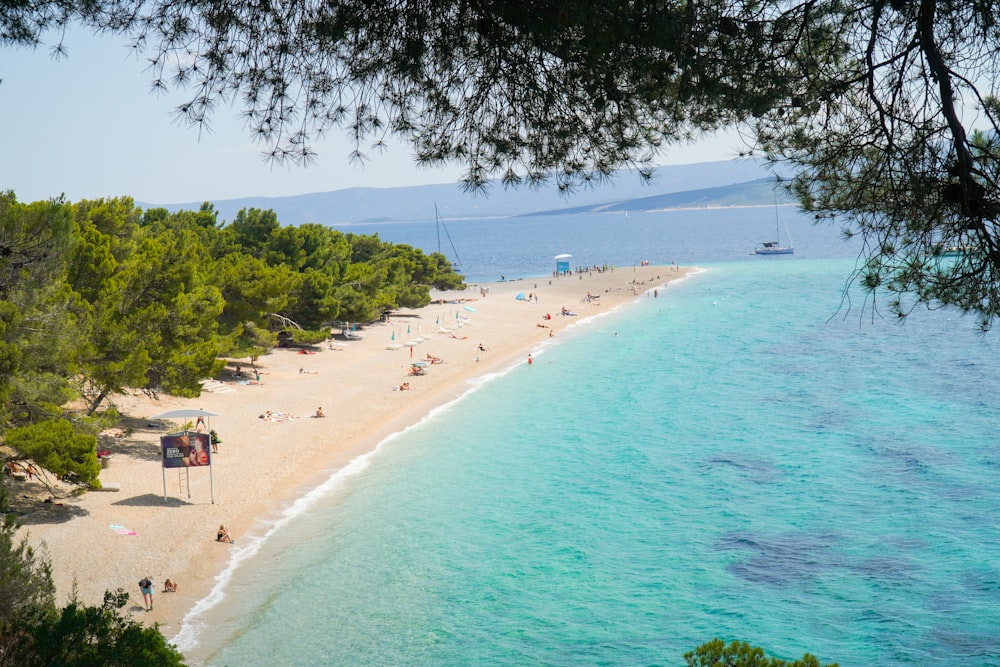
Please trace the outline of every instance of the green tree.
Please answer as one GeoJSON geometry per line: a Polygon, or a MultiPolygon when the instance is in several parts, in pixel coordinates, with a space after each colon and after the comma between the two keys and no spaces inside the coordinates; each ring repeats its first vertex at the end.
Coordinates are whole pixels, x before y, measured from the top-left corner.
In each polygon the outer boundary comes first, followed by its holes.
{"type": "Polygon", "coordinates": [[[357,322],[365,322],[374,320],[380,315],[383,309],[391,305],[391,299],[380,299],[380,292],[385,280],[385,271],[377,268],[370,262],[351,264],[344,278],[344,282],[336,288],[336,297],[341,305],[341,318],[346,321],[357,322]]]}
{"type": "Polygon", "coordinates": [[[26,537],[16,538],[17,524],[15,515],[8,512],[7,490],[4,481],[0,477],[0,667],[15,666],[19,664],[12,656],[21,652],[24,646],[32,644],[31,636],[27,629],[54,611],[55,588],[52,581],[50,563],[29,545],[26,537]]]}
{"type": "Polygon", "coordinates": [[[284,264],[297,271],[304,271],[310,269],[322,271],[337,279],[341,276],[350,260],[351,252],[351,245],[347,237],[339,231],[313,222],[298,226],[286,226],[278,228],[271,233],[267,246],[267,260],[271,265],[284,264]]]}
{"type": "Polygon", "coordinates": [[[789,662],[773,657],[768,657],[762,648],[752,646],[745,642],[734,641],[727,645],[723,640],[717,638],[698,647],[695,651],[685,654],[684,658],[688,667],[837,667],[837,663],[832,663],[822,666],[816,657],[806,653],[801,659],[789,662]]]}
{"type": "Polygon", "coordinates": [[[206,249],[191,230],[147,231],[138,230],[112,272],[93,285],[92,318],[89,337],[92,353],[84,362],[85,390],[91,401],[90,412],[94,412],[107,396],[131,388],[190,396],[200,392],[200,380],[213,375],[222,365],[217,358],[226,344],[217,334],[219,315],[223,312],[224,300],[218,289],[207,282],[204,268],[211,262],[206,249]]]}
{"type": "Polygon", "coordinates": [[[76,371],[79,352],[79,319],[84,308],[65,282],[66,254],[73,243],[72,226],[72,207],[58,200],[28,204],[20,204],[11,192],[0,194],[0,421],[11,419],[22,422],[59,413],[58,406],[73,396],[68,379],[76,371]]]}
{"type": "Polygon", "coordinates": [[[61,419],[38,422],[9,430],[5,435],[5,443],[32,460],[59,477],[72,472],[83,484],[98,485],[100,466],[96,454],[97,440],[95,436],[76,434],[68,421],[61,419]]]}
{"type": "Polygon", "coordinates": [[[252,208],[239,211],[235,220],[223,228],[226,236],[239,246],[242,252],[257,257],[262,257],[269,247],[272,235],[279,232],[280,225],[273,210],[263,210],[252,208]]]}
{"type": "Polygon", "coordinates": [[[303,278],[285,265],[269,266],[263,259],[234,251],[214,261],[209,279],[220,292],[224,301],[224,306],[219,320],[222,332],[230,337],[228,353],[238,356],[252,349],[269,348],[274,339],[267,332],[272,313],[283,313],[294,306],[294,296],[301,287],[303,278]]]}
{"type": "Polygon", "coordinates": [[[94,667],[148,665],[184,667],[184,657],[163,636],[157,627],[145,627],[120,611],[128,602],[129,596],[122,588],[114,592],[106,592],[101,606],[86,606],[74,599],[64,608],[28,625],[34,641],[30,649],[17,657],[22,667],[47,667],[53,665],[72,665],[76,667],[94,667]]]}
{"type": "Polygon", "coordinates": [[[337,318],[341,310],[341,304],[336,295],[337,284],[334,277],[328,273],[320,270],[310,268],[301,273],[301,284],[296,292],[295,305],[287,310],[287,316],[300,326],[306,329],[318,330],[330,325],[337,318]]]}

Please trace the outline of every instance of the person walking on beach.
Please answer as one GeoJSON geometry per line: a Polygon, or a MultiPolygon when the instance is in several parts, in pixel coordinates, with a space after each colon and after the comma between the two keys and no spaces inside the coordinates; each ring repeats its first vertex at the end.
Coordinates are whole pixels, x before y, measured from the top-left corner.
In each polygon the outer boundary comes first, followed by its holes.
{"type": "Polygon", "coordinates": [[[143,599],[147,611],[151,611],[153,608],[153,583],[148,576],[140,580],[138,583],[143,599]]]}

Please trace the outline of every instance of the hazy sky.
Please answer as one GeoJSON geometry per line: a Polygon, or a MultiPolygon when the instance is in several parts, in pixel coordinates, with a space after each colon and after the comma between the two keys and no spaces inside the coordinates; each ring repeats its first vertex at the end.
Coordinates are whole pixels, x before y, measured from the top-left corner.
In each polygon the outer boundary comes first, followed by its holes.
{"type": "MultiPolygon", "coordinates": [[[[319,161],[307,167],[272,167],[261,159],[261,147],[253,142],[234,108],[219,107],[212,117],[212,132],[200,136],[197,129],[181,125],[173,116],[174,106],[185,98],[181,91],[160,95],[150,92],[150,74],[128,51],[124,37],[97,38],[78,30],[65,38],[69,58],[52,59],[49,49],[0,49],[0,119],[4,131],[3,156],[0,162],[0,190],[14,190],[19,201],[30,202],[64,194],[69,201],[129,195],[141,202],[164,204],[255,196],[279,196],[336,190],[355,186],[386,187],[458,182],[461,167],[434,169],[415,166],[407,147],[399,145],[359,166],[348,162],[351,144],[337,130],[316,146],[319,161]]],[[[700,142],[697,146],[672,149],[657,161],[661,164],[682,164],[733,158],[737,149],[733,136],[700,142]]]]}

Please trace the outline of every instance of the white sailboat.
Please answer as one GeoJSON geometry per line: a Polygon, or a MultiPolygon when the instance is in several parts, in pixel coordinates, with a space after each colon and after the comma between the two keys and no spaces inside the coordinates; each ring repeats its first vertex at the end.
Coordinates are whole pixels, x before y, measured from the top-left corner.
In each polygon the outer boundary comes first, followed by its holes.
{"type": "Polygon", "coordinates": [[[794,250],[791,240],[786,227],[785,231],[789,241],[788,246],[780,244],[780,222],[778,216],[778,209],[777,200],[775,200],[775,207],[776,229],[775,241],[767,241],[759,243],[754,250],[754,254],[764,255],[793,254],[794,250]]]}

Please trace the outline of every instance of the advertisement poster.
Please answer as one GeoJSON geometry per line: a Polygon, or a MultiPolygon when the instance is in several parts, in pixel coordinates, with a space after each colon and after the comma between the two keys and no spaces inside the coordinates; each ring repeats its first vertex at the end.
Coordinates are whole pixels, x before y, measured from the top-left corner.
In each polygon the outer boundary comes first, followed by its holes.
{"type": "Polygon", "coordinates": [[[162,464],[164,468],[199,467],[205,467],[211,465],[210,438],[209,433],[183,432],[161,436],[162,464]]]}

